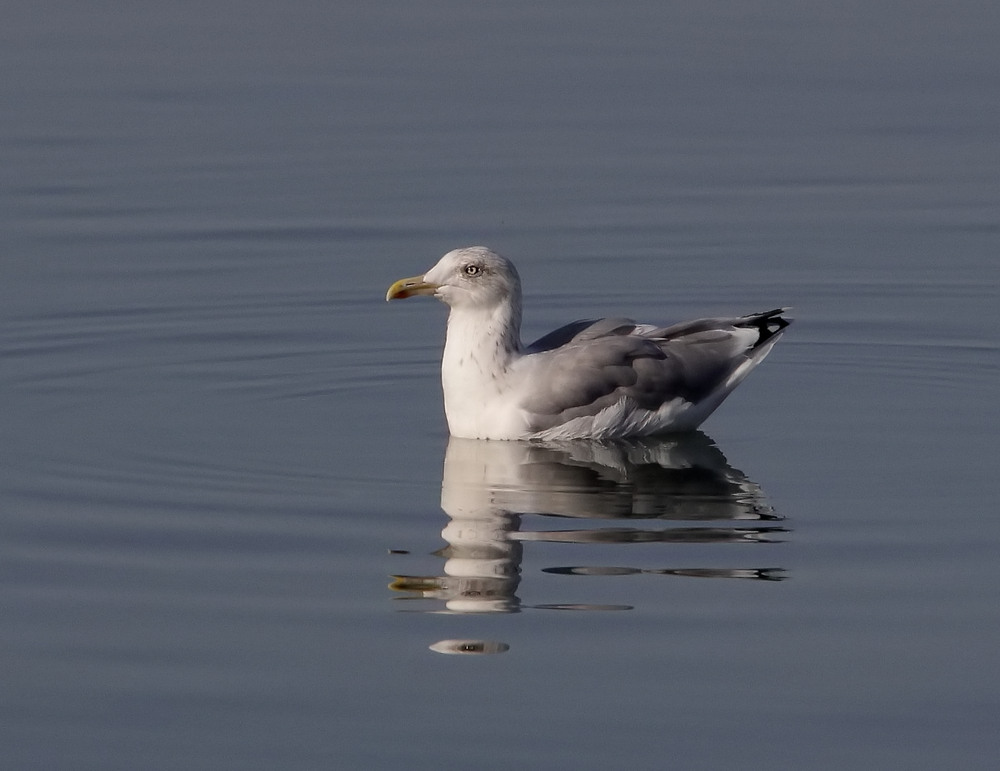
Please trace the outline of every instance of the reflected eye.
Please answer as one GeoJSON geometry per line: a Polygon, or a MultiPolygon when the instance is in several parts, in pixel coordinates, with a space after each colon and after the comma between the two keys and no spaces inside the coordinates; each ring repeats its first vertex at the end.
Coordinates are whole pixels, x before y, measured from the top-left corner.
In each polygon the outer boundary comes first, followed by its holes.
{"type": "Polygon", "coordinates": [[[482,272],[482,268],[475,264],[467,264],[463,270],[466,275],[471,277],[480,275],[482,272]]]}

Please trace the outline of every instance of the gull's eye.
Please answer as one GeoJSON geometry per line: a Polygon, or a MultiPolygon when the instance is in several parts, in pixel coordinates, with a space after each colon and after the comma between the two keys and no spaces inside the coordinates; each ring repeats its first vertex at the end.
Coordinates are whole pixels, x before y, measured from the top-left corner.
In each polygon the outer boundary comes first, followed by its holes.
{"type": "Polygon", "coordinates": [[[479,265],[473,264],[469,264],[464,266],[463,270],[466,275],[472,277],[478,276],[482,273],[482,269],[479,265]]]}

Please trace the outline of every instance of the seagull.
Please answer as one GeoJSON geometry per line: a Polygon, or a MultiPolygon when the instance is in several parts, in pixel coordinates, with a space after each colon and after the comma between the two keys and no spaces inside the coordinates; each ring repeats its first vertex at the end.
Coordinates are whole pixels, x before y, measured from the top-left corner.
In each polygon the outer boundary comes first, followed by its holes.
{"type": "Polygon", "coordinates": [[[616,440],[695,430],[765,357],[790,323],[783,308],[738,317],[700,319],[662,327],[622,318],[587,319],[570,323],[525,346],[520,339],[522,298],[519,274],[511,261],[485,246],[473,246],[447,252],[426,274],[396,281],[387,290],[386,301],[428,294],[450,306],[442,364],[442,382],[446,417],[451,435],[459,438],[556,441],[576,439],[616,440]]]}

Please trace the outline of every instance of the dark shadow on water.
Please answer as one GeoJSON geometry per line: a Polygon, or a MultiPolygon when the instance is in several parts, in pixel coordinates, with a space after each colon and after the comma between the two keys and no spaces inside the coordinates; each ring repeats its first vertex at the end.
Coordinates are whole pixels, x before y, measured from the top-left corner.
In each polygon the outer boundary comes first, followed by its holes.
{"type": "MultiPolygon", "coordinates": [[[[631,606],[551,602],[525,607],[518,597],[524,549],[534,542],[573,544],[754,544],[780,541],[788,531],[779,515],[766,503],[760,487],[732,466],[710,438],[699,432],[683,436],[612,444],[581,441],[553,443],[509,442],[450,439],[445,458],[440,505],[450,519],[442,532],[446,545],[434,553],[444,561],[440,576],[396,575],[389,587],[400,594],[397,599],[431,601],[411,609],[427,612],[464,613],[510,613],[525,610],[626,610],[631,606]]],[[[784,569],[772,566],[700,567],[567,564],[544,567],[542,573],[586,577],[610,577],[630,575],[744,579],[773,582],[786,578],[784,569]]],[[[666,552],[674,560],[683,553],[676,549],[666,552]]],[[[477,652],[476,645],[466,645],[462,652],[477,652]]]]}

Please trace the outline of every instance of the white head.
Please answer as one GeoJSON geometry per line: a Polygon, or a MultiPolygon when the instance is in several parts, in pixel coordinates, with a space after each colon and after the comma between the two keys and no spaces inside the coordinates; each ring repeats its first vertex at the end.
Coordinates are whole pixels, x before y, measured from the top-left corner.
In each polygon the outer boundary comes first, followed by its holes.
{"type": "Polygon", "coordinates": [[[420,294],[431,294],[454,309],[492,309],[509,302],[515,310],[520,308],[521,292],[519,276],[512,262],[484,246],[473,246],[451,251],[443,256],[436,265],[424,275],[397,281],[388,290],[386,300],[401,299],[420,294]]]}

